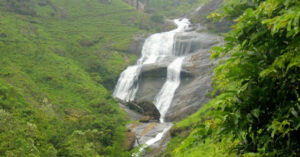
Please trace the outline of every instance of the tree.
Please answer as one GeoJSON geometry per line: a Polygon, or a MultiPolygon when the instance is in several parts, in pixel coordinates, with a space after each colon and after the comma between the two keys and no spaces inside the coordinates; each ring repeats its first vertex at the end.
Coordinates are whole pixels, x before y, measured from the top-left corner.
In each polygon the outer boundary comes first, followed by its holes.
{"type": "Polygon", "coordinates": [[[300,111],[300,31],[300,2],[296,0],[230,0],[224,8],[223,17],[232,17],[237,22],[232,31],[228,33],[225,39],[226,43],[224,47],[218,47],[213,50],[213,57],[226,56],[227,59],[215,69],[215,89],[228,94],[228,96],[222,99],[222,107],[220,107],[223,113],[222,119],[223,123],[220,129],[222,134],[227,133],[233,134],[232,141],[237,139],[241,142],[236,148],[240,154],[253,153],[261,156],[294,156],[299,155],[300,150],[299,146],[300,142],[300,119],[299,115],[300,111]]]}

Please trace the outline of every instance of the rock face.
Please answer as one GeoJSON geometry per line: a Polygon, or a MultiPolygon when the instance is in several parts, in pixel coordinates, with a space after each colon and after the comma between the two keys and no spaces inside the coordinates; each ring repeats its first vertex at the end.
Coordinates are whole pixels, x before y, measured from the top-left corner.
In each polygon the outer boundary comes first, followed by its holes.
{"type": "MultiPolygon", "coordinates": [[[[151,123],[135,123],[128,126],[128,128],[132,131],[136,133],[136,141],[135,146],[137,146],[142,143],[144,143],[150,139],[154,138],[157,134],[163,131],[164,129],[172,126],[172,123],[157,123],[153,122],[151,123]]],[[[166,136],[165,139],[152,145],[151,148],[156,149],[161,149],[165,148],[165,146],[168,136],[166,136]]]]}
{"type": "MultiPolygon", "coordinates": [[[[167,62],[164,64],[151,64],[143,66],[140,77],[139,78],[139,88],[136,96],[136,100],[138,101],[142,100],[153,101],[155,98],[157,94],[166,81],[167,74],[167,70],[168,64],[171,62],[167,62]]],[[[183,69],[181,72],[181,78],[192,78],[193,74],[188,71],[183,69]]]]}
{"type": "Polygon", "coordinates": [[[166,80],[167,69],[167,65],[163,65],[152,64],[145,66],[144,66],[141,71],[141,74],[138,81],[139,81],[139,89],[137,93],[136,97],[138,101],[141,100],[153,101],[156,95],[159,91],[160,89],[163,85],[166,80]]]}
{"type": "MultiPolygon", "coordinates": [[[[138,70],[139,74],[136,78],[138,86],[135,98],[133,102],[123,102],[127,108],[124,109],[135,119],[140,122],[131,124],[128,127],[129,130],[136,133],[136,139],[135,146],[142,144],[149,144],[153,151],[149,154],[143,155],[144,156],[157,156],[165,147],[169,137],[168,130],[173,126],[171,122],[180,120],[190,115],[199,109],[204,104],[209,101],[208,93],[212,89],[211,80],[213,76],[212,70],[217,62],[210,60],[210,51],[213,46],[220,45],[223,43],[222,37],[215,35],[203,32],[198,33],[190,29],[186,32],[176,33],[172,38],[173,52],[170,56],[163,57],[164,59],[159,62],[145,64],[138,70]],[[180,69],[176,70],[176,79],[177,83],[180,71],[180,85],[176,84],[176,91],[174,97],[172,92],[171,105],[167,104],[168,108],[166,114],[160,110],[164,118],[162,123],[158,123],[161,116],[159,111],[153,102],[163,99],[159,99],[162,94],[160,94],[161,89],[168,92],[166,89],[171,89],[169,88],[164,88],[165,83],[174,83],[174,69],[169,68],[172,63],[176,63],[176,65],[180,65],[180,69]],[[182,58],[181,63],[174,62],[177,58],[182,58]]],[[[160,45],[160,47],[165,48],[165,45],[160,45]]],[[[162,41],[165,39],[159,39],[162,41]]]]}
{"type": "Polygon", "coordinates": [[[212,47],[218,45],[222,44],[222,38],[218,37],[218,36],[206,33],[199,33],[196,41],[193,41],[193,44],[198,42],[197,46],[194,51],[187,56],[184,63],[182,68],[186,74],[190,74],[190,77],[183,74],[181,76],[181,84],[177,90],[171,106],[168,111],[165,117],[167,121],[176,121],[185,118],[193,113],[198,110],[201,106],[209,101],[209,97],[207,96],[208,92],[212,90],[211,80],[213,75],[212,71],[216,63],[209,59],[210,55],[210,51],[212,47]]]}
{"type": "MultiPolygon", "coordinates": [[[[218,36],[204,32],[200,33],[190,32],[185,32],[183,33],[179,33],[175,35],[174,53],[178,56],[182,55],[186,55],[182,69],[181,74],[181,83],[179,87],[176,91],[173,101],[165,117],[166,121],[175,121],[180,120],[184,118],[193,113],[209,100],[208,93],[212,88],[211,81],[213,75],[212,70],[216,64],[211,60],[209,59],[210,55],[210,51],[212,47],[218,45],[222,44],[222,39],[218,36]]],[[[138,91],[136,97],[136,101],[146,100],[153,102],[157,94],[160,90],[166,80],[167,66],[170,62],[166,61],[166,63],[156,64],[150,64],[143,67],[139,79],[139,86],[138,91]]]]}

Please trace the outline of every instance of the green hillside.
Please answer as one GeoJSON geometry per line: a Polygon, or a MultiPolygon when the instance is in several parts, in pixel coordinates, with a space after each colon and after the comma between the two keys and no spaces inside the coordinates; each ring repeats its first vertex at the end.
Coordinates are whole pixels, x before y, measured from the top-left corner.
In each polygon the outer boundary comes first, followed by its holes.
{"type": "Polygon", "coordinates": [[[137,12],[120,0],[20,0],[0,0],[0,113],[1,120],[0,143],[0,156],[97,156],[102,155],[119,156],[126,155],[121,149],[124,138],[126,118],[119,108],[116,102],[111,96],[111,90],[120,72],[135,60],[136,56],[127,52],[133,35],[146,32],[143,28],[147,28],[149,18],[145,15],[137,12]]]}
{"type": "Polygon", "coordinates": [[[183,16],[192,12],[198,7],[202,5],[203,5],[203,3],[210,1],[208,0],[139,0],[142,2],[146,4],[146,12],[149,13],[153,14],[157,16],[161,16],[174,17],[183,16]]]}

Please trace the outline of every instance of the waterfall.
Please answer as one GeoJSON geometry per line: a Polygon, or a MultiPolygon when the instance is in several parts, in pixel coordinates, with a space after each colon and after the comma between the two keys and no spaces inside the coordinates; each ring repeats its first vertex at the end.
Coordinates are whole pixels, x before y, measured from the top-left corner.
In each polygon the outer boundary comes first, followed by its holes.
{"type": "Polygon", "coordinates": [[[159,111],[160,111],[161,116],[160,119],[161,122],[164,122],[164,119],[165,115],[169,108],[171,104],[176,90],[180,84],[180,74],[182,65],[184,58],[185,57],[178,57],[168,66],[167,73],[167,80],[160,91],[157,95],[155,99],[154,103],[159,111]]]}
{"type": "Polygon", "coordinates": [[[185,47],[181,44],[175,45],[175,36],[177,33],[184,32],[189,29],[190,23],[188,19],[175,19],[174,22],[177,26],[177,28],[171,31],[167,32],[154,34],[147,38],[143,46],[141,58],[139,58],[135,65],[130,66],[122,72],[120,76],[117,84],[114,91],[113,96],[127,102],[135,100],[135,96],[137,92],[139,87],[138,82],[142,67],[147,64],[153,64],[167,62],[172,58],[172,62],[168,65],[167,70],[167,80],[164,84],[159,93],[155,96],[154,102],[161,115],[160,122],[167,126],[163,130],[154,137],[146,141],[144,145],[140,147],[139,152],[131,155],[134,156],[140,156],[144,149],[148,146],[152,145],[161,140],[164,135],[168,132],[172,125],[172,123],[164,123],[164,118],[172,102],[175,93],[180,84],[180,74],[182,65],[184,60],[184,56],[190,51],[190,45],[185,47]]]}
{"type": "Polygon", "coordinates": [[[146,148],[151,145],[152,145],[162,139],[165,134],[171,129],[172,125],[171,125],[167,126],[167,127],[163,129],[163,131],[159,133],[153,138],[147,141],[144,145],[140,147],[138,152],[137,153],[133,153],[132,156],[133,157],[140,157],[144,150],[146,148]]]}
{"type": "Polygon", "coordinates": [[[137,82],[139,75],[141,67],[140,65],[136,65],[132,66],[129,66],[126,70],[121,73],[119,80],[117,84],[114,92],[113,95],[114,96],[118,98],[127,102],[130,101],[134,100],[134,98],[138,89],[138,85],[137,82]]]}
{"type": "Polygon", "coordinates": [[[142,66],[146,64],[152,64],[165,61],[169,58],[173,56],[174,37],[176,33],[183,32],[189,28],[190,23],[188,19],[175,19],[174,22],[177,26],[177,28],[171,31],[167,32],[154,34],[147,38],[143,46],[141,58],[137,61],[136,65],[130,66],[122,72],[120,76],[117,84],[114,91],[113,96],[127,102],[130,101],[134,101],[136,93],[138,89],[138,80],[142,66]]]}

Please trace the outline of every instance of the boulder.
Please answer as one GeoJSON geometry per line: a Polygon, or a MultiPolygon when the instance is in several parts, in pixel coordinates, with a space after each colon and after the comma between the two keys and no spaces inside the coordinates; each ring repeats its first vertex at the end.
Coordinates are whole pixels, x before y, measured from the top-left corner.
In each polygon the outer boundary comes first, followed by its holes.
{"type": "Polygon", "coordinates": [[[160,112],[158,111],[156,107],[153,103],[149,101],[143,100],[144,101],[134,102],[129,102],[126,104],[128,107],[128,108],[141,114],[144,115],[141,120],[141,122],[158,121],[159,121],[160,116],[160,112]]]}
{"type": "Polygon", "coordinates": [[[159,120],[160,118],[160,113],[156,107],[152,102],[148,101],[140,101],[136,104],[139,106],[142,108],[143,108],[144,112],[144,115],[150,116],[154,118],[154,120],[159,120]]]}

